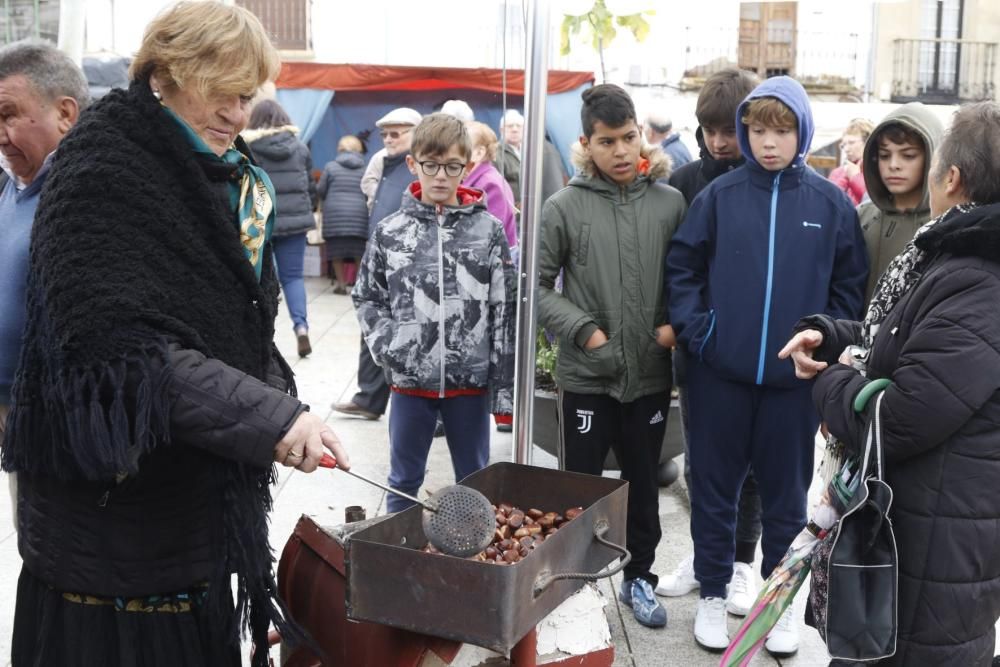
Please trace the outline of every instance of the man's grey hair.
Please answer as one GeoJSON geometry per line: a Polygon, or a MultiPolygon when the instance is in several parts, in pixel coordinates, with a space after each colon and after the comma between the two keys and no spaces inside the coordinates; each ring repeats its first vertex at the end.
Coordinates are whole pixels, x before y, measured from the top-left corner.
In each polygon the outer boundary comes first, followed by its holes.
{"type": "Polygon", "coordinates": [[[30,81],[39,95],[50,102],[62,97],[74,98],[81,110],[87,106],[90,100],[89,88],[83,72],[69,57],[50,43],[38,40],[23,40],[0,48],[0,81],[20,74],[30,81]]]}
{"type": "Polygon", "coordinates": [[[672,121],[669,116],[659,113],[652,113],[647,116],[646,122],[647,126],[651,127],[655,132],[662,134],[669,134],[672,129],[672,121]]]}
{"type": "Polygon", "coordinates": [[[929,175],[935,183],[940,183],[952,165],[959,169],[963,190],[968,200],[983,204],[1000,203],[1000,165],[996,157],[1000,152],[1000,104],[990,101],[962,105],[955,113],[950,127],[946,132],[937,151],[936,169],[929,175]]]}

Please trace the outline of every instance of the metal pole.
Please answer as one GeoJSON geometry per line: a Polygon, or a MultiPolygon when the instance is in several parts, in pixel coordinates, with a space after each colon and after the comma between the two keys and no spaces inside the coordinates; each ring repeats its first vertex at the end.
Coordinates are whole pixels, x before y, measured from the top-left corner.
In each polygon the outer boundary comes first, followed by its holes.
{"type": "Polygon", "coordinates": [[[515,463],[530,464],[533,439],[533,406],[536,352],[535,347],[535,333],[537,325],[536,296],[538,285],[538,268],[537,251],[541,210],[542,161],[545,138],[545,106],[547,87],[549,36],[549,4],[547,0],[529,0],[530,27],[527,43],[527,66],[525,70],[525,131],[521,154],[522,175],[521,184],[522,219],[516,338],[517,344],[514,399],[514,448],[513,455],[515,463]]]}
{"type": "Polygon", "coordinates": [[[85,0],[61,0],[59,7],[60,14],[59,21],[58,48],[74,61],[77,65],[81,65],[84,48],[86,11],[85,0]]]}

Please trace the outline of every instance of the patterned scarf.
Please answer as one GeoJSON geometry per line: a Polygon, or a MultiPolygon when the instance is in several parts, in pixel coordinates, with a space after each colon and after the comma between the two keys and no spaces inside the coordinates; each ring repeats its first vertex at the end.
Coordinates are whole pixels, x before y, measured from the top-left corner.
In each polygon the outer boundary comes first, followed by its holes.
{"type": "Polygon", "coordinates": [[[236,166],[236,173],[239,177],[238,181],[229,181],[230,206],[236,213],[236,223],[245,255],[253,267],[259,282],[261,278],[263,247],[272,235],[275,218],[274,202],[276,197],[272,182],[264,170],[253,164],[247,156],[232,146],[221,157],[215,154],[188,124],[169,108],[163,106],[168,115],[175,120],[195,152],[207,159],[236,166]]]}
{"type": "Polygon", "coordinates": [[[919,280],[931,258],[923,251],[917,248],[914,241],[937,223],[952,216],[969,212],[979,205],[973,202],[955,206],[945,213],[922,226],[914,235],[914,239],[907,243],[903,251],[892,260],[878,280],[862,327],[862,343],[865,350],[870,350],[882,323],[892,309],[900,300],[919,280]]]}

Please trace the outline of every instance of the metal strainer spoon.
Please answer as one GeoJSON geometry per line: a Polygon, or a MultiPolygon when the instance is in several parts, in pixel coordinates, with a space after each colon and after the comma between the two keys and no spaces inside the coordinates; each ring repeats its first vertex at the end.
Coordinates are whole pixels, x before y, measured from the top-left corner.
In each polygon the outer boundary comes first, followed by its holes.
{"type": "Polygon", "coordinates": [[[325,453],[319,463],[320,467],[338,469],[372,485],[416,503],[422,507],[422,528],[430,544],[444,554],[460,557],[469,557],[482,551],[491,543],[495,528],[495,513],[488,499],[480,492],[469,487],[457,484],[440,489],[425,501],[421,500],[357,473],[339,467],[334,457],[325,453]]]}

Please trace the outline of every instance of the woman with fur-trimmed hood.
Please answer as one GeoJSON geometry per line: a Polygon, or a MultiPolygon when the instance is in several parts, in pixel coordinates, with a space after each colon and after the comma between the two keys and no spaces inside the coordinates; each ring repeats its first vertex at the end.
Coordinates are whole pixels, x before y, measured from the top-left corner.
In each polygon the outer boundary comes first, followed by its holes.
{"type": "Polygon", "coordinates": [[[669,408],[671,381],[670,349],[675,340],[664,310],[664,259],[668,243],[684,216],[686,207],[681,193],[656,181],[668,174],[668,161],[659,147],[644,146],[631,99],[616,85],[600,85],[583,92],[582,124],[584,133],[574,152],[579,172],[567,186],[548,199],[543,208],[539,254],[540,283],[538,307],[540,323],[561,339],[556,369],[562,430],[559,457],[567,470],[600,475],[609,446],[614,442],[623,478],[629,481],[627,544],[633,559],[626,568],[621,597],[641,624],[656,628],[666,624],[666,612],[652,593],[657,581],[651,570],[660,534],[656,470],[669,408]],[[556,277],[563,272],[563,291],[555,290],[556,277]]]}
{"type": "Polygon", "coordinates": [[[273,242],[278,275],[297,339],[299,356],[304,357],[311,353],[311,345],[308,337],[307,304],[304,280],[304,260],[307,232],[315,227],[314,211],[317,203],[316,183],[312,176],[312,163],[310,150],[298,137],[299,129],[293,125],[284,109],[274,100],[263,100],[254,107],[247,130],[242,135],[263,169],[267,172],[276,190],[276,217],[273,242]]]}

